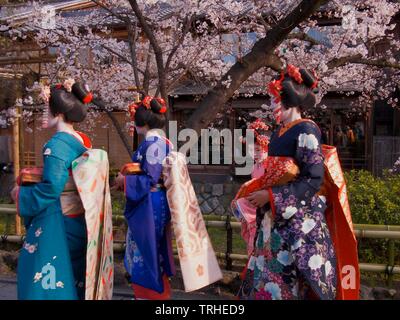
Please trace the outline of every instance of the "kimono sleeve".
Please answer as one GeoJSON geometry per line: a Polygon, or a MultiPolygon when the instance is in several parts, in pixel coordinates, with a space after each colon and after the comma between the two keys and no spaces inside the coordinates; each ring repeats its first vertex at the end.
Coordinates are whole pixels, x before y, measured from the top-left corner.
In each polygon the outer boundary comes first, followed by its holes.
{"type": "Polygon", "coordinates": [[[136,203],[140,202],[150,191],[153,186],[157,184],[160,178],[162,171],[162,162],[165,156],[165,154],[157,143],[153,143],[147,148],[145,153],[142,157],[140,163],[143,174],[137,175],[129,175],[125,177],[125,193],[127,200],[136,203]]]}
{"type": "Polygon", "coordinates": [[[57,156],[56,148],[52,148],[51,146],[46,146],[44,156],[43,181],[32,186],[21,186],[19,190],[18,199],[18,203],[19,213],[21,217],[31,217],[35,216],[47,208],[56,204],[62,193],[69,176],[69,172],[65,160],[57,156]]]}
{"type": "Polygon", "coordinates": [[[318,192],[323,182],[324,174],[324,168],[323,157],[321,149],[321,135],[319,129],[313,124],[309,123],[305,123],[301,129],[296,141],[295,154],[295,159],[299,167],[300,171],[298,178],[294,181],[286,185],[269,188],[271,210],[276,220],[290,219],[295,214],[306,207],[310,207],[314,197],[318,192]]]}

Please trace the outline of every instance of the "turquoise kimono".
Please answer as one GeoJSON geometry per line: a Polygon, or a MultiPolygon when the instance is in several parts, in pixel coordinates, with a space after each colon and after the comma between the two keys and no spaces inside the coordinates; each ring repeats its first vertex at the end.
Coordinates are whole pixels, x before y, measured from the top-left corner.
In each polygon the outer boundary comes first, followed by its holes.
{"type": "Polygon", "coordinates": [[[18,299],[41,300],[65,300],[84,299],[85,289],[85,274],[87,233],[84,215],[73,217],[63,215],[61,207],[60,197],[70,176],[72,162],[83,154],[88,149],[76,137],[64,132],[57,132],[43,148],[43,159],[44,165],[42,182],[29,186],[20,186],[18,200],[18,208],[20,215],[23,219],[26,230],[26,238],[20,253],[18,264],[18,299]]]}

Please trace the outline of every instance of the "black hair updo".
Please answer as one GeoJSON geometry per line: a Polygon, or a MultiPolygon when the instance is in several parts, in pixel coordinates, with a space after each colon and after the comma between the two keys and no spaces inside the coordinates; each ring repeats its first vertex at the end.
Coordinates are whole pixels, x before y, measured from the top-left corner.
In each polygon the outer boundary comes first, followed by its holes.
{"type": "Polygon", "coordinates": [[[304,82],[299,83],[292,77],[287,73],[285,73],[284,78],[282,82],[282,87],[281,100],[283,107],[287,109],[294,107],[298,107],[300,111],[303,111],[315,107],[316,101],[316,94],[318,90],[316,86],[318,79],[309,71],[305,69],[298,69],[304,82]]]}
{"type": "Polygon", "coordinates": [[[137,109],[135,115],[135,124],[140,127],[144,127],[146,124],[151,129],[162,129],[165,125],[166,120],[165,113],[165,108],[156,98],[152,98],[149,104],[151,108],[148,108],[141,103],[137,109]]]}
{"type": "Polygon", "coordinates": [[[90,92],[87,86],[83,83],[75,82],[72,87],[72,92],[67,91],[65,87],[61,85],[52,86],[50,89],[49,107],[53,117],[63,113],[66,122],[73,123],[77,123],[81,122],[86,118],[87,112],[87,106],[86,104],[90,102],[92,97],[90,92]]]}

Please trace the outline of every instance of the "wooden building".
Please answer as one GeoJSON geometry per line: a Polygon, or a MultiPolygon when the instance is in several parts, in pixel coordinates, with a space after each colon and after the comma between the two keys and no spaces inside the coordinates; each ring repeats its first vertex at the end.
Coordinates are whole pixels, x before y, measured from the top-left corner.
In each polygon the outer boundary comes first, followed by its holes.
{"type": "MultiPolygon", "coordinates": [[[[400,118],[399,111],[394,110],[380,102],[362,114],[352,113],[351,108],[352,98],[337,93],[345,89],[339,88],[326,95],[321,103],[326,106],[325,111],[315,115],[315,120],[321,125],[325,138],[325,142],[337,146],[343,166],[347,169],[368,169],[379,175],[383,168],[389,168],[400,155],[400,136],[400,118]],[[355,137],[354,142],[346,138],[348,129],[352,131],[355,137]],[[382,140],[386,150],[382,153],[382,140]],[[392,147],[387,150],[389,143],[392,147]]],[[[105,112],[95,119],[96,124],[91,132],[87,132],[94,142],[95,148],[102,148],[109,153],[111,166],[117,168],[129,160],[129,155],[105,112]]],[[[41,154],[43,145],[53,133],[47,130],[40,130],[40,109],[30,122],[23,124],[23,146],[22,151],[23,165],[27,166],[42,165],[41,154]]],[[[198,105],[197,98],[207,92],[208,88],[192,83],[186,83],[171,93],[170,102],[172,110],[172,118],[182,124],[198,105]]],[[[45,52],[38,50],[33,43],[27,40],[20,42],[8,49],[19,53],[18,57],[4,59],[0,57],[0,66],[9,64],[22,65],[28,65],[30,69],[40,76],[41,63],[47,63],[55,61],[56,57],[53,52],[45,52]]],[[[240,119],[240,114],[255,111],[263,104],[268,102],[268,96],[257,95],[250,98],[242,95],[228,103],[232,106],[232,113],[224,114],[219,120],[223,128],[235,129],[244,126],[240,119]]],[[[191,172],[195,175],[202,176],[206,172],[223,180],[234,174],[232,165],[199,165],[190,166],[191,172]]],[[[57,11],[63,11],[65,15],[76,10],[94,10],[94,4],[90,1],[76,0],[57,3],[57,11]]],[[[127,38],[127,33],[124,27],[109,19],[113,29],[114,36],[120,39],[127,38]]],[[[114,112],[122,128],[129,119],[124,112],[114,112]]],[[[0,136],[4,136],[2,146],[6,139],[10,139],[11,133],[9,128],[0,128],[0,136]]],[[[3,93],[3,99],[0,98],[0,110],[4,107],[9,106],[9,95],[3,93]]],[[[24,15],[12,17],[14,22],[23,21],[24,15]]],[[[31,32],[29,26],[24,26],[21,22],[21,31],[31,32]]],[[[26,83],[32,82],[39,79],[28,79],[26,83]]],[[[5,81],[2,76],[0,71],[0,81],[5,81]]],[[[385,50],[383,45],[380,50],[385,50]]],[[[6,150],[0,150],[5,154],[6,150]]]]}

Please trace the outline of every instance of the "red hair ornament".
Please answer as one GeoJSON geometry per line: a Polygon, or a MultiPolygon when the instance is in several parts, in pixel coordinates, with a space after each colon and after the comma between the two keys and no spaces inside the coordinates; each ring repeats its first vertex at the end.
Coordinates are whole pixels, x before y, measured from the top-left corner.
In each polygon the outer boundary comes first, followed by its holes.
{"type": "Polygon", "coordinates": [[[90,101],[91,103],[93,99],[93,95],[90,91],[83,99],[82,101],[85,105],[90,103],[90,101]]]}
{"type": "Polygon", "coordinates": [[[153,99],[156,99],[161,105],[162,106],[158,113],[162,114],[166,113],[167,109],[167,107],[164,99],[160,98],[155,98],[151,96],[147,96],[139,103],[132,103],[132,104],[128,106],[128,111],[130,115],[131,124],[130,124],[129,128],[129,132],[132,137],[134,134],[134,126],[133,122],[135,121],[135,115],[138,107],[139,108],[142,104],[146,109],[150,110],[151,109],[151,105],[150,104],[153,99]]]}
{"type": "Polygon", "coordinates": [[[281,101],[281,92],[283,88],[282,83],[284,76],[282,72],[280,79],[271,81],[268,85],[268,92],[275,97],[275,102],[277,103],[281,101]]]}
{"type": "Polygon", "coordinates": [[[156,98],[156,100],[160,103],[162,107],[159,111],[159,113],[163,114],[166,113],[167,109],[166,103],[164,99],[162,98],[156,98]]]}
{"type": "Polygon", "coordinates": [[[269,137],[263,134],[261,134],[257,131],[267,131],[269,130],[269,126],[264,122],[260,119],[258,118],[248,126],[248,129],[250,129],[254,130],[254,135],[256,139],[256,141],[264,152],[267,152],[268,150],[269,141],[269,137]]]}
{"type": "Polygon", "coordinates": [[[299,68],[294,66],[294,65],[289,64],[287,67],[287,71],[288,75],[292,78],[297,82],[300,84],[303,82],[302,76],[301,75],[300,70],[299,68]]]}
{"type": "Polygon", "coordinates": [[[150,103],[153,98],[154,97],[148,96],[146,96],[141,102],[141,103],[146,109],[150,109],[151,108],[150,103]]]}

